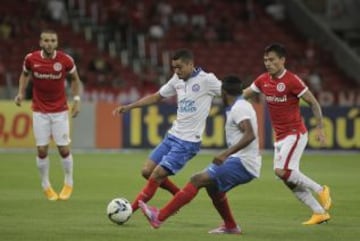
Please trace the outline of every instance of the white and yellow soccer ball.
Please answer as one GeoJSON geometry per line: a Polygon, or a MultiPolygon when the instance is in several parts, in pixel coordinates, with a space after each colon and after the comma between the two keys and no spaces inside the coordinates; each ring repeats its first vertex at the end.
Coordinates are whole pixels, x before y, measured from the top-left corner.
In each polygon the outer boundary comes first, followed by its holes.
{"type": "Polygon", "coordinates": [[[132,207],[130,203],[127,199],[120,197],[122,198],[115,198],[109,202],[108,206],[107,207],[107,215],[110,220],[115,223],[119,225],[123,224],[129,220],[132,214],[132,207]]]}

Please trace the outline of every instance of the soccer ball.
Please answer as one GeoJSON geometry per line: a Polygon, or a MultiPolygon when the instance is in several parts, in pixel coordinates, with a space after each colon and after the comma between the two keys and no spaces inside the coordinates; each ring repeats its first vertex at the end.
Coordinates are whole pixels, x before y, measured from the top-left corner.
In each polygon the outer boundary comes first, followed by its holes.
{"type": "Polygon", "coordinates": [[[107,210],[107,215],[110,220],[115,223],[119,225],[121,225],[128,221],[132,214],[132,207],[130,203],[127,199],[123,198],[116,198],[112,200],[108,203],[107,210]]]}

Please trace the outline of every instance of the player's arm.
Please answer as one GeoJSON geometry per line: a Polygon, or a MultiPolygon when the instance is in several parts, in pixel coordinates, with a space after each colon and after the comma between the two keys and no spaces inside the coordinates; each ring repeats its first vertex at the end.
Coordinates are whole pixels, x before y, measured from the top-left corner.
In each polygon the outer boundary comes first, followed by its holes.
{"type": "Polygon", "coordinates": [[[21,103],[25,96],[25,90],[29,82],[30,78],[30,73],[28,72],[22,71],[20,75],[19,80],[18,94],[16,95],[14,100],[16,105],[19,106],[21,106],[21,103]]]}
{"type": "Polygon", "coordinates": [[[141,107],[149,105],[160,102],[160,101],[165,98],[159,94],[161,93],[157,92],[150,95],[144,97],[134,102],[127,105],[121,105],[117,107],[113,110],[113,115],[120,114],[128,111],[132,109],[141,107]]]}
{"type": "Polygon", "coordinates": [[[241,121],[238,125],[238,126],[240,130],[243,134],[242,138],[234,145],[225,150],[221,152],[214,158],[213,163],[219,165],[223,163],[231,154],[235,153],[249,145],[256,137],[249,118],[241,121]]]}
{"type": "Polygon", "coordinates": [[[71,92],[73,97],[73,101],[71,109],[71,113],[72,117],[76,117],[80,111],[80,95],[81,83],[77,70],[73,71],[75,72],[70,73],[71,83],[71,92]]]}
{"type": "Polygon", "coordinates": [[[311,108],[316,120],[316,127],[318,131],[317,134],[317,138],[320,143],[324,145],[325,143],[325,136],[323,126],[323,117],[320,105],[310,90],[307,90],[301,97],[310,107],[311,108]]]}
{"type": "Polygon", "coordinates": [[[259,94],[257,92],[256,93],[250,86],[248,87],[243,90],[243,95],[242,93],[243,98],[247,100],[251,99],[259,94]]]}

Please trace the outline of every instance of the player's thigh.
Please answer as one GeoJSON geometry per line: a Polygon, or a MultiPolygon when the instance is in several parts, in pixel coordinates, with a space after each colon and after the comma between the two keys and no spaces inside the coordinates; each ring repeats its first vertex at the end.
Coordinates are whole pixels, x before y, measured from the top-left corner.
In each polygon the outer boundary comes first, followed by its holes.
{"type": "Polygon", "coordinates": [[[33,115],[33,131],[35,139],[36,145],[37,146],[45,146],[49,144],[51,135],[51,119],[49,115],[38,112],[34,112],[33,115]]]}
{"type": "Polygon", "coordinates": [[[301,134],[290,135],[280,141],[275,143],[274,168],[284,169],[297,170],[299,169],[299,164],[303,153],[307,143],[308,138],[307,137],[307,133],[301,134]]]}
{"type": "Polygon", "coordinates": [[[151,174],[158,164],[152,160],[151,159],[147,159],[144,163],[142,168],[141,171],[142,176],[146,178],[150,177],[151,174]]]}
{"type": "Polygon", "coordinates": [[[51,133],[55,142],[57,146],[65,146],[69,145],[71,141],[70,136],[69,118],[68,111],[63,111],[65,112],[62,112],[51,114],[52,123],[51,128],[51,133]]]}
{"type": "Polygon", "coordinates": [[[143,177],[149,178],[153,171],[156,167],[162,160],[165,155],[171,150],[171,144],[168,138],[169,137],[165,137],[161,143],[160,143],[153,149],[148,158],[145,162],[143,166],[141,172],[143,177]]]}
{"type": "Polygon", "coordinates": [[[171,149],[172,144],[168,137],[165,137],[161,143],[156,146],[150,154],[147,161],[145,163],[146,166],[149,166],[149,169],[154,164],[155,166],[159,164],[162,160],[164,156],[168,154],[171,149]]]}
{"type": "Polygon", "coordinates": [[[195,143],[184,141],[178,140],[177,142],[173,142],[170,150],[163,158],[159,165],[166,169],[166,170],[172,174],[175,174],[181,170],[187,163],[190,160],[199,152],[200,148],[200,143],[195,143]]]}
{"type": "Polygon", "coordinates": [[[244,184],[249,182],[255,178],[244,166],[241,161],[238,157],[230,157],[221,165],[210,164],[207,168],[206,171],[211,179],[215,182],[217,186],[220,191],[226,192],[238,185],[244,184]]]}

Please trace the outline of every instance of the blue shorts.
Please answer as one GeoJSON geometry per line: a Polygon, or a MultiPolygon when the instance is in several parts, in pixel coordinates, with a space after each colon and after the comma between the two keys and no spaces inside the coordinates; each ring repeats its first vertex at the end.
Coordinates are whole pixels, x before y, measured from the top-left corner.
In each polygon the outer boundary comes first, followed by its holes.
{"type": "Polygon", "coordinates": [[[238,185],[247,183],[248,182],[255,178],[252,174],[248,172],[241,162],[240,158],[236,157],[230,157],[221,165],[210,164],[206,169],[207,172],[212,180],[214,180],[218,187],[219,191],[226,192],[238,185]]]}
{"type": "Polygon", "coordinates": [[[150,154],[149,159],[155,162],[156,164],[161,166],[167,170],[171,176],[175,174],[183,168],[187,162],[197,154],[200,150],[201,142],[191,142],[182,140],[172,135],[168,134],[164,139],[150,154]]]}

